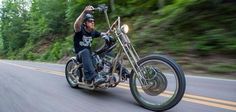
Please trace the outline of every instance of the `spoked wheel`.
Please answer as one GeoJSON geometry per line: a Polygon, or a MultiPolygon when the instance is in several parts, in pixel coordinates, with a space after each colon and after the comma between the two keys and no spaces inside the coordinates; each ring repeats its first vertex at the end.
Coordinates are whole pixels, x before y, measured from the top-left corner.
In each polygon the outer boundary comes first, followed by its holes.
{"type": "Polygon", "coordinates": [[[138,75],[133,71],[131,72],[130,87],[132,94],[138,103],[145,108],[156,111],[162,111],[167,110],[178,104],[182,97],[183,97],[185,90],[186,83],[184,74],[181,68],[171,59],[165,56],[159,55],[152,55],[145,57],[138,61],[138,65],[140,66],[141,71],[138,75]]]}
{"type": "Polygon", "coordinates": [[[66,65],[65,72],[66,77],[67,81],[72,88],[78,88],[78,73],[79,73],[76,68],[77,64],[76,63],[75,64],[73,60],[69,60],[66,65]]]}

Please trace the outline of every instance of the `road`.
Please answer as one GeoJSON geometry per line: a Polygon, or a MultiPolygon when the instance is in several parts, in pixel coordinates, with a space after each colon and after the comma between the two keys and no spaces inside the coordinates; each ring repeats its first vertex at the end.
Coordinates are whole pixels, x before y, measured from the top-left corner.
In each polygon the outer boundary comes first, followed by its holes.
{"type": "MultiPolygon", "coordinates": [[[[151,112],[143,108],[138,105],[132,96],[128,87],[122,85],[118,87],[110,89],[98,91],[95,92],[82,89],[73,89],[69,87],[64,76],[64,69],[65,65],[44,63],[23,61],[18,61],[0,60],[0,112],[151,112]]],[[[220,79],[207,77],[191,76],[187,75],[186,78],[187,84],[185,96],[178,105],[166,112],[236,112],[236,80],[220,79]]]]}

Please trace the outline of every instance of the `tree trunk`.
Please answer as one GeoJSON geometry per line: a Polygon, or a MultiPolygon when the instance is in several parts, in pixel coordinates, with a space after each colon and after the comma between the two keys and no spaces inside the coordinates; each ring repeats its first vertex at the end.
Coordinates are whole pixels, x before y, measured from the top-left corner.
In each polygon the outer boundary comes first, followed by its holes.
{"type": "Polygon", "coordinates": [[[114,0],[110,0],[110,4],[112,12],[116,11],[115,10],[114,0]]]}

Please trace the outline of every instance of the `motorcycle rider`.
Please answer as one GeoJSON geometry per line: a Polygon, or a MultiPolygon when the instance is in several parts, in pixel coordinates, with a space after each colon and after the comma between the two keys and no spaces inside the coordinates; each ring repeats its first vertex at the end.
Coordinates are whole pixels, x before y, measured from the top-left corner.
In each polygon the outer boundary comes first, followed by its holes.
{"type": "Polygon", "coordinates": [[[80,15],[76,20],[74,24],[74,32],[75,30],[74,39],[74,45],[75,51],[80,58],[83,64],[85,76],[85,81],[88,83],[92,83],[92,80],[95,85],[98,85],[104,82],[105,80],[105,79],[99,76],[97,72],[96,72],[92,62],[91,49],[91,43],[93,38],[100,37],[101,35],[101,33],[96,31],[94,28],[95,22],[93,16],[90,14],[94,8],[91,6],[86,6],[82,13],[80,15]]]}
{"type": "MultiPolygon", "coordinates": [[[[92,6],[86,6],[82,13],[80,15],[76,20],[74,24],[74,32],[75,30],[74,39],[74,45],[75,51],[78,56],[81,60],[83,64],[85,76],[85,80],[89,85],[93,80],[94,85],[98,85],[106,81],[105,80],[104,78],[103,78],[96,72],[92,62],[91,49],[91,43],[93,38],[99,37],[103,35],[105,35],[105,33],[99,32],[95,30],[95,21],[91,13],[94,9],[92,6]]],[[[124,69],[124,73],[128,78],[128,70],[124,69]]],[[[108,36],[103,36],[103,38],[106,38],[108,36]]],[[[120,68],[119,64],[118,67],[119,68],[120,68]]]]}

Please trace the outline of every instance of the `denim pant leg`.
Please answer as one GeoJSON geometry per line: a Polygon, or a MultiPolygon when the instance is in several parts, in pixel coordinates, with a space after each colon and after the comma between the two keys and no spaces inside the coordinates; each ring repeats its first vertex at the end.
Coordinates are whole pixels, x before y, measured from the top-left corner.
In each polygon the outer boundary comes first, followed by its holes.
{"type": "Polygon", "coordinates": [[[91,53],[89,49],[85,49],[81,51],[78,53],[78,54],[83,64],[84,71],[85,75],[85,80],[91,80],[95,77],[96,73],[94,66],[93,66],[91,53]]]}

